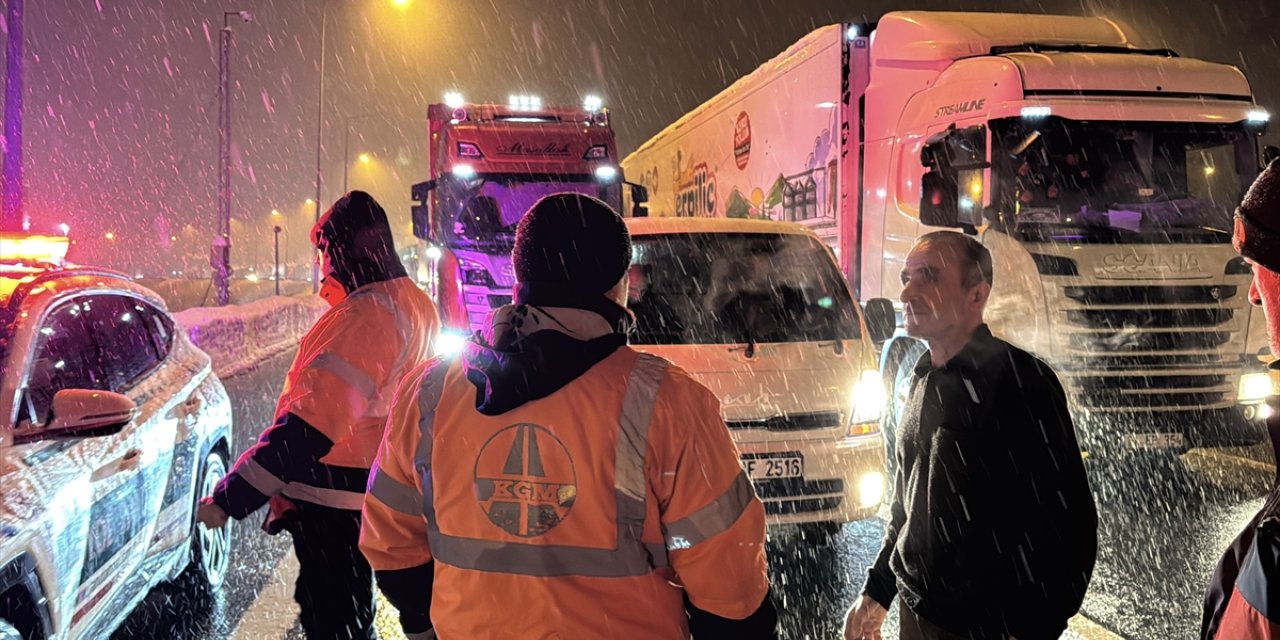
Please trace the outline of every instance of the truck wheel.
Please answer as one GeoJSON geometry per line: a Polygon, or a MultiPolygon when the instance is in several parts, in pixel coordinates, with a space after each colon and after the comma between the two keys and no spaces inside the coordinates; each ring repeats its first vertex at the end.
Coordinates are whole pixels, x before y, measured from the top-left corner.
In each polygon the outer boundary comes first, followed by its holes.
{"type": "MultiPolygon", "coordinates": [[[[190,569],[200,586],[215,593],[224,583],[228,572],[231,546],[232,519],[219,529],[209,529],[198,523],[193,523],[192,550],[192,561],[190,569]]],[[[209,453],[202,465],[197,485],[198,489],[197,498],[212,494],[216,486],[227,473],[225,454],[215,449],[209,453]]]]}

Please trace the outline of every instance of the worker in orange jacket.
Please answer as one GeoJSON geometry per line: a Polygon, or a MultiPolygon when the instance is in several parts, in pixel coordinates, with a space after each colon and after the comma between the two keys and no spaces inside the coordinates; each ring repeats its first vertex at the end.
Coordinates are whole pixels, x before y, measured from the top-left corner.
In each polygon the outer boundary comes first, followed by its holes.
{"type": "Polygon", "coordinates": [[[712,392],[666,361],[626,346],[631,317],[625,307],[631,243],[623,220],[603,202],[578,194],[558,194],[540,200],[519,223],[512,257],[517,280],[514,305],[496,310],[488,327],[454,360],[434,360],[416,370],[398,390],[366,498],[360,546],[375,571],[381,590],[399,610],[408,638],[646,638],[773,638],[777,621],[767,582],[763,507],[739,463],[738,454],[712,392]]]}
{"type": "Polygon", "coordinates": [[[241,520],[270,501],[272,506],[265,527],[270,533],[289,530],[300,565],[295,596],[301,608],[301,621],[308,638],[373,638],[373,575],[357,546],[364,493],[397,382],[426,360],[439,323],[433,304],[407,275],[396,253],[386,213],[370,195],[356,190],[339,199],[314,227],[311,239],[321,254],[325,279],[322,293],[333,305],[303,338],[278,401],[275,421],[200,506],[197,518],[206,526],[221,527],[229,517],[241,520]]]}

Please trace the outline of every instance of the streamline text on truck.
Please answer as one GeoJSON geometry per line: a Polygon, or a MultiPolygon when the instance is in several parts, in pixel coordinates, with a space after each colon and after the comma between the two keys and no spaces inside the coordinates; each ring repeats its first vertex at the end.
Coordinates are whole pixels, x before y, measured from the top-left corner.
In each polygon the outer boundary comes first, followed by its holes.
{"type": "Polygon", "coordinates": [[[583,193],[598,198],[620,210],[622,177],[617,165],[617,152],[608,113],[597,98],[588,98],[581,107],[543,106],[536,96],[512,96],[509,105],[464,103],[459,96],[451,94],[444,104],[432,104],[428,110],[430,180],[413,186],[413,231],[421,242],[423,259],[417,275],[438,305],[446,331],[456,337],[479,329],[492,309],[510,303],[514,277],[510,259],[516,225],[530,206],[543,196],[563,192],[583,193]]]}
{"type": "MultiPolygon", "coordinates": [[[[1239,69],[1140,46],[1129,30],[1106,18],[980,13],[893,12],[873,24],[836,24],[818,29],[653,137],[621,163],[627,174],[647,187],[652,216],[715,216],[796,221],[808,226],[833,248],[859,300],[898,299],[903,261],[914,240],[932,230],[949,229],[976,235],[994,254],[995,282],[987,317],[995,332],[1052,363],[1064,381],[1086,446],[1169,450],[1257,441],[1262,436],[1263,398],[1277,388],[1259,361],[1265,345],[1263,317],[1246,300],[1252,272],[1230,245],[1233,209],[1259,170],[1258,139],[1269,117],[1255,102],[1248,82],[1239,69]]],[[[922,345],[900,334],[885,344],[882,372],[898,399],[922,345]]]]}

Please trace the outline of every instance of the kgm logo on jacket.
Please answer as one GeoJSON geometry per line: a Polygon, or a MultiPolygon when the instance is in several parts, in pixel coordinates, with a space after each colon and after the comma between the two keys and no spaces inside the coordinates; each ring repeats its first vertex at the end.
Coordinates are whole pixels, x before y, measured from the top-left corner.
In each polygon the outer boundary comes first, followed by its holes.
{"type": "Polygon", "coordinates": [[[485,444],[477,458],[473,476],[476,499],[491,522],[508,533],[520,537],[534,537],[542,535],[559,525],[571,511],[577,495],[576,476],[572,458],[563,443],[546,428],[535,424],[523,423],[507,427],[492,436],[485,444]]]}

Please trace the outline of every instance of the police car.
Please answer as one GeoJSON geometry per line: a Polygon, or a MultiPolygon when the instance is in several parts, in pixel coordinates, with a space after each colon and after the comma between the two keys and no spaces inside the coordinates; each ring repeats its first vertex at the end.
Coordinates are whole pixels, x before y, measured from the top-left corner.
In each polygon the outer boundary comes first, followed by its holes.
{"type": "Polygon", "coordinates": [[[178,329],[160,297],[119,273],[66,265],[67,238],[0,232],[0,638],[106,638],[156,583],[181,577],[202,588],[217,591],[227,573],[231,529],[209,530],[194,523],[194,508],[199,497],[210,493],[227,469],[232,411],[224,387],[212,371],[210,359],[178,329]]]}

